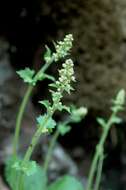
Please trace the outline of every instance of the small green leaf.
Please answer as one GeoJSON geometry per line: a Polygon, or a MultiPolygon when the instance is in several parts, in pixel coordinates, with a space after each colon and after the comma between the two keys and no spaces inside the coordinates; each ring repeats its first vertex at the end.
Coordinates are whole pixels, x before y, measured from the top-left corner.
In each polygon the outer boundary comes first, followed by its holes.
{"type": "Polygon", "coordinates": [[[80,182],[75,177],[66,175],[62,177],[57,180],[49,186],[47,190],[84,190],[84,188],[80,182]]]}
{"type": "Polygon", "coordinates": [[[43,74],[43,79],[47,78],[48,79],[55,82],[55,78],[52,76],[47,74],[43,74]]]}
{"type": "Polygon", "coordinates": [[[70,108],[70,107],[63,105],[62,106],[62,110],[64,110],[68,112],[69,113],[71,113],[70,108]]]}
{"type": "Polygon", "coordinates": [[[122,119],[116,116],[112,118],[112,122],[116,124],[120,124],[122,121],[122,119]]]}
{"type": "Polygon", "coordinates": [[[50,102],[47,100],[43,100],[45,101],[39,101],[40,104],[44,105],[47,110],[48,110],[48,109],[50,106],[50,102]]]}
{"type": "Polygon", "coordinates": [[[38,81],[42,81],[44,78],[44,74],[41,69],[36,75],[34,78],[34,82],[36,83],[38,81]]]}
{"type": "Polygon", "coordinates": [[[71,130],[71,126],[63,124],[59,124],[58,127],[58,129],[61,135],[63,136],[71,130]]]}
{"type": "Polygon", "coordinates": [[[51,53],[51,51],[49,47],[48,46],[44,46],[46,47],[46,51],[44,55],[44,58],[45,62],[50,62],[52,58],[51,53]]]}
{"type": "Polygon", "coordinates": [[[77,108],[73,105],[72,104],[70,108],[71,112],[71,121],[77,123],[75,122],[79,122],[87,115],[88,111],[86,107],[83,107],[77,108]]]}
{"type": "Polygon", "coordinates": [[[56,83],[52,83],[47,86],[49,86],[54,88],[58,88],[57,87],[56,83]]]}
{"type": "Polygon", "coordinates": [[[64,110],[68,112],[68,113],[72,113],[70,111],[70,107],[63,105],[62,105],[61,101],[58,105],[57,109],[60,111],[64,110]]]}
{"type": "Polygon", "coordinates": [[[48,79],[52,81],[55,81],[55,78],[53,76],[46,74],[42,72],[39,72],[38,76],[37,74],[34,80],[35,82],[45,80],[43,79],[48,79]]]}
{"type": "MultiPolygon", "coordinates": [[[[42,132],[49,132],[47,131],[51,132],[54,127],[56,126],[56,122],[51,118],[49,118],[45,126],[43,126],[42,132]]],[[[38,125],[41,127],[44,123],[46,119],[47,115],[45,114],[46,115],[41,115],[38,117],[37,118],[38,125]]]]}
{"type": "Polygon", "coordinates": [[[98,116],[97,121],[100,125],[100,126],[104,128],[106,125],[106,123],[104,119],[103,118],[99,118],[98,116]]]}
{"type": "Polygon", "coordinates": [[[34,84],[33,75],[34,77],[35,71],[28,68],[26,68],[23,70],[17,71],[17,73],[24,81],[25,82],[30,84],[34,84]]]}

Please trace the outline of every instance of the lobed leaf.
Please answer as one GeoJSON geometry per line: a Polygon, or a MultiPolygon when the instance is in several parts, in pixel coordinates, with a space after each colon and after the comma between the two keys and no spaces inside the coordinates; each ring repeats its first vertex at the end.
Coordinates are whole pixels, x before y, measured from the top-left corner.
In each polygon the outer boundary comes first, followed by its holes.
{"type": "MultiPolygon", "coordinates": [[[[46,124],[47,125],[43,127],[42,132],[49,132],[47,131],[51,132],[54,127],[56,126],[56,122],[51,118],[49,118],[46,124]]],[[[47,116],[46,114],[42,115],[41,114],[38,118],[37,116],[37,121],[39,126],[42,126],[45,121],[45,120],[47,116]]]]}
{"type": "Polygon", "coordinates": [[[17,73],[24,81],[25,82],[31,84],[35,85],[34,84],[34,82],[33,77],[35,73],[35,71],[30,69],[31,68],[26,68],[23,70],[17,71],[17,73]]]}
{"type": "Polygon", "coordinates": [[[22,162],[21,161],[19,158],[11,157],[8,161],[7,159],[5,170],[5,175],[6,179],[12,190],[15,190],[17,186],[18,185],[18,188],[20,184],[18,184],[17,185],[20,175],[24,174],[23,175],[23,189],[21,190],[29,190],[27,189],[34,190],[46,190],[46,186],[47,180],[46,176],[43,170],[36,164],[35,164],[34,166],[33,161],[29,161],[28,167],[27,168],[25,173],[23,167],[23,174],[20,167],[22,165],[18,164],[22,162]],[[33,167],[35,166],[35,168],[33,167]]]}
{"type": "Polygon", "coordinates": [[[59,124],[58,127],[58,129],[60,133],[62,136],[69,132],[71,130],[71,126],[63,124],[59,124]]]}

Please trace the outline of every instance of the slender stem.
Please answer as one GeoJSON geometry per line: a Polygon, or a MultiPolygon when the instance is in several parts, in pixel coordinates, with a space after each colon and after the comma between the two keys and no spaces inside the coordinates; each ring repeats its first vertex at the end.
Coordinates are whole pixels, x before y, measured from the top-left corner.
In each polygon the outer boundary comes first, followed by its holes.
{"type": "MultiPolygon", "coordinates": [[[[40,126],[39,126],[37,130],[33,136],[30,144],[27,150],[23,160],[22,162],[22,166],[27,162],[29,161],[33,151],[42,133],[43,128],[45,127],[48,121],[52,115],[50,114],[48,114],[43,122],[44,123],[40,126]]],[[[19,180],[18,184],[21,184],[21,188],[20,186],[21,189],[16,189],[19,190],[24,190],[22,189],[23,185],[23,174],[21,174],[19,180]]]]}
{"type": "Polygon", "coordinates": [[[86,190],[91,190],[92,184],[94,177],[94,176],[96,169],[97,164],[99,155],[100,154],[96,151],[95,155],[93,159],[90,171],[88,179],[88,181],[87,185],[86,190]]]}
{"type": "Polygon", "coordinates": [[[49,115],[48,114],[44,121],[42,125],[39,127],[38,128],[34,135],[28,148],[24,157],[22,164],[24,164],[27,160],[28,162],[36,145],[42,133],[42,130],[46,125],[51,116],[49,115]]]}
{"type": "Polygon", "coordinates": [[[45,159],[44,165],[43,169],[44,167],[45,174],[47,172],[48,168],[51,158],[51,157],[53,150],[54,147],[58,137],[60,133],[59,132],[58,127],[57,129],[52,137],[49,147],[48,152],[45,159]]]}
{"type": "MultiPolygon", "coordinates": [[[[16,125],[14,138],[13,147],[13,153],[16,157],[17,148],[19,139],[19,135],[21,126],[21,124],[24,112],[26,106],[30,96],[34,87],[34,86],[29,85],[27,90],[25,94],[20,107],[19,110],[16,121],[16,125]]],[[[38,79],[37,78],[40,73],[44,73],[46,71],[53,61],[53,57],[50,62],[46,62],[42,68],[38,71],[34,78],[34,79],[38,79]]]]}
{"type": "Polygon", "coordinates": [[[106,140],[107,136],[112,124],[113,124],[113,119],[115,116],[117,112],[113,112],[108,121],[105,127],[104,127],[102,135],[100,140],[97,146],[96,151],[94,156],[93,161],[91,165],[91,168],[89,174],[87,185],[86,190],[92,190],[92,188],[94,177],[97,167],[97,165],[99,157],[101,154],[104,148],[104,144],[106,140]]]}
{"type": "Polygon", "coordinates": [[[104,157],[103,153],[102,152],[98,162],[98,167],[97,172],[95,185],[94,190],[98,190],[100,185],[101,178],[102,172],[103,163],[104,157]]]}
{"type": "Polygon", "coordinates": [[[47,61],[44,65],[37,73],[34,77],[34,79],[37,79],[40,74],[45,72],[47,70],[54,60],[52,56],[52,58],[48,63],[47,61]]]}
{"type": "Polygon", "coordinates": [[[19,138],[20,128],[23,116],[25,107],[26,107],[27,103],[32,91],[33,87],[34,86],[29,85],[26,92],[20,107],[19,110],[16,121],[16,125],[14,137],[13,148],[13,154],[16,155],[16,154],[18,143],[19,138]]]}

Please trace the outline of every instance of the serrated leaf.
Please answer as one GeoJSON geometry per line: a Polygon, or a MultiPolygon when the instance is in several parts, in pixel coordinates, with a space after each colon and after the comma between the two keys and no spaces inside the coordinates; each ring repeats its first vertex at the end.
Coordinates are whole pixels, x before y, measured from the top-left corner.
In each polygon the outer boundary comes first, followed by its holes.
{"type": "MultiPolygon", "coordinates": [[[[48,132],[49,131],[50,133],[55,126],[56,126],[56,122],[51,118],[49,118],[46,124],[46,126],[44,126],[42,130],[44,131],[42,132],[48,132]]],[[[38,125],[41,127],[45,121],[47,116],[46,113],[45,115],[41,115],[38,117],[37,118],[38,125]]]]}
{"type": "Polygon", "coordinates": [[[64,110],[68,112],[69,113],[71,113],[70,108],[70,107],[63,105],[62,106],[62,110],[64,110]]]}
{"type": "MultiPolygon", "coordinates": [[[[46,190],[46,186],[47,180],[46,176],[43,170],[36,164],[36,168],[33,173],[33,170],[31,174],[29,173],[30,175],[25,174],[27,173],[23,173],[23,189],[21,190],[29,190],[27,189],[33,190],[37,189],[38,190],[42,190],[42,189],[46,190]]],[[[17,186],[19,178],[22,174],[21,172],[23,171],[19,170],[16,165],[18,165],[18,167],[20,166],[16,163],[18,163],[22,161],[18,158],[12,157],[8,160],[7,159],[5,170],[5,175],[6,179],[12,190],[15,190],[17,186]],[[15,166],[17,167],[14,167],[15,166]]],[[[28,171],[28,168],[27,169],[28,171]]]]}
{"type": "Polygon", "coordinates": [[[62,124],[59,124],[58,127],[58,129],[60,133],[62,136],[69,132],[71,130],[71,126],[62,124]]]}
{"type": "Polygon", "coordinates": [[[47,190],[84,190],[84,188],[80,182],[75,177],[66,175],[62,177],[61,177],[49,186],[47,190]]]}
{"type": "Polygon", "coordinates": [[[60,104],[59,104],[57,109],[60,111],[64,110],[68,112],[68,113],[72,113],[70,111],[70,107],[60,104]]]}
{"type": "Polygon", "coordinates": [[[50,102],[47,100],[43,100],[45,101],[39,101],[40,104],[44,105],[47,110],[48,110],[48,109],[50,106],[50,102]]]}
{"type": "Polygon", "coordinates": [[[35,71],[28,68],[26,68],[23,70],[17,71],[17,73],[24,81],[25,82],[31,84],[35,83],[34,82],[33,77],[35,73],[35,71]]]}
{"type": "Polygon", "coordinates": [[[103,118],[99,118],[98,116],[97,121],[100,125],[100,126],[105,127],[106,123],[104,119],[103,118]]]}
{"type": "Polygon", "coordinates": [[[36,162],[34,161],[29,161],[25,163],[24,162],[23,166],[21,160],[17,161],[16,161],[12,167],[13,168],[17,170],[17,171],[21,171],[22,172],[26,175],[29,176],[36,172],[37,166],[36,162]]]}

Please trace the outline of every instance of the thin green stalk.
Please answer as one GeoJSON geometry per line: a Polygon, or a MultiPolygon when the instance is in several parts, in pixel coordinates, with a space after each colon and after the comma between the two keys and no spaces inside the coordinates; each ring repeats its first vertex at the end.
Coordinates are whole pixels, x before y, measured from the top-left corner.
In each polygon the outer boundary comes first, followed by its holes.
{"type": "Polygon", "coordinates": [[[34,86],[29,85],[26,92],[20,107],[19,110],[16,121],[16,125],[14,137],[13,148],[13,154],[16,155],[16,154],[18,143],[19,138],[20,128],[23,116],[25,107],[26,107],[27,103],[32,91],[33,87],[34,86]]]}
{"type": "Polygon", "coordinates": [[[29,161],[33,151],[42,133],[42,130],[46,125],[51,116],[49,115],[48,114],[44,122],[42,123],[44,124],[39,127],[38,128],[33,137],[31,141],[31,143],[28,148],[25,155],[23,160],[22,165],[26,162],[29,161]]]}
{"type": "Polygon", "coordinates": [[[34,78],[34,79],[38,79],[37,78],[40,74],[45,72],[47,70],[54,60],[52,56],[52,59],[48,62],[46,62],[42,68],[38,71],[34,78]]]}
{"type": "MultiPolygon", "coordinates": [[[[13,147],[13,153],[16,157],[17,148],[19,139],[19,136],[21,125],[22,120],[24,112],[25,109],[30,96],[31,96],[32,91],[34,87],[35,86],[29,85],[23,99],[20,107],[19,110],[16,121],[16,125],[14,138],[13,147]]],[[[34,78],[34,79],[38,79],[36,78],[38,77],[40,73],[44,73],[46,71],[53,61],[53,57],[50,62],[46,62],[44,66],[38,71],[34,78]]]]}
{"type": "Polygon", "coordinates": [[[102,135],[100,140],[97,146],[95,154],[93,160],[89,174],[87,185],[86,190],[92,190],[93,182],[95,174],[97,167],[97,165],[99,157],[101,154],[104,148],[104,144],[106,140],[107,136],[112,124],[113,124],[113,119],[116,115],[117,112],[113,112],[108,121],[105,127],[104,127],[102,135]]]}
{"type": "Polygon", "coordinates": [[[47,172],[48,168],[51,158],[51,157],[53,150],[54,147],[58,137],[60,133],[59,132],[58,127],[57,129],[52,137],[49,147],[48,152],[45,159],[44,165],[43,169],[44,167],[45,174],[47,172]]]}
{"type": "MultiPolygon", "coordinates": [[[[51,116],[51,115],[48,114],[46,118],[43,123],[44,124],[39,127],[38,128],[33,137],[32,138],[31,142],[26,152],[26,153],[22,162],[22,166],[27,162],[29,161],[33,151],[42,133],[42,130],[46,125],[51,116]]],[[[21,187],[15,190],[22,190],[23,180],[23,174],[21,174],[19,180],[18,179],[18,184],[22,186],[21,187]]]]}
{"type": "Polygon", "coordinates": [[[92,190],[91,187],[92,187],[92,183],[94,178],[94,175],[95,173],[98,160],[99,154],[100,153],[96,152],[94,157],[92,163],[89,175],[88,180],[88,181],[87,185],[86,190],[92,190]]]}
{"type": "Polygon", "coordinates": [[[104,159],[104,155],[102,153],[100,157],[101,158],[99,158],[97,172],[96,179],[95,183],[94,190],[98,190],[100,185],[102,172],[103,164],[104,159]]]}

